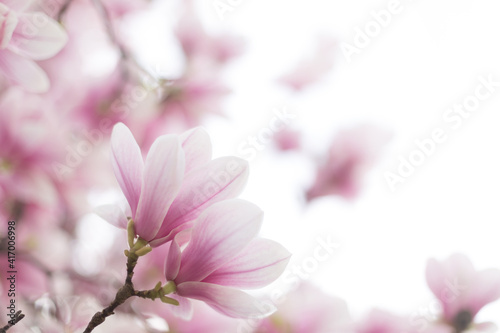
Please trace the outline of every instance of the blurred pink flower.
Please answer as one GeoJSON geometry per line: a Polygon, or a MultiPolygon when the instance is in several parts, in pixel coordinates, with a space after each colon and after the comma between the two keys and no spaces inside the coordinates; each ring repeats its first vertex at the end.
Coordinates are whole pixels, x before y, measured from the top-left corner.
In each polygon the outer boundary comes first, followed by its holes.
{"type": "Polygon", "coordinates": [[[181,247],[187,231],[177,235],[171,243],[165,267],[165,274],[167,281],[173,281],[176,286],[176,295],[180,305],[172,310],[182,316],[189,317],[192,312],[192,306],[188,298],[201,300],[219,312],[230,317],[257,317],[269,314],[269,307],[262,308],[258,300],[236,288],[252,289],[264,287],[280,276],[289,261],[290,253],[276,242],[256,237],[261,226],[263,213],[257,206],[242,200],[234,199],[215,204],[202,213],[194,225],[188,245],[182,252],[181,247]]]}
{"type": "Polygon", "coordinates": [[[2,28],[0,32],[0,70],[12,83],[23,86],[26,90],[39,93],[47,91],[49,87],[49,81],[46,74],[34,61],[50,58],[60,51],[67,41],[67,35],[60,25],[54,20],[41,12],[25,12],[31,0],[0,0],[0,23],[2,28]]]}
{"type": "Polygon", "coordinates": [[[116,178],[128,202],[130,210],[127,216],[115,206],[102,206],[97,212],[101,217],[118,226],[125,227],[130,216],[135,222],[135,233],[155,247],[172,240],[176,233],[190,227],[190,223],[205,209],[216,202],[238,196],[246,183],[248,175],[248,163],[240,158],[226,157],[211,160],[211,144],[207,133],[199,127],[179,135],[164,135],[155,140],[144,161],[141,151],[129,129],[124,124],[120,123],[114,126],[111,139],[112,153],[111,159],[116,178]]]}
{"type": "Polygon", "coordinates": [[[172,85],[167,88],[166,95],[160,106],[161,111],[166,117],[176,116],[182,118],[186,127],[192,127],[198,125],[205,114],[215,114],[222,115],[222,100],[230,93],[230,89],[228,88],[212,76],[205,76],[194,73],[175,81],[172,85]]]}
{"type": "Polygon", "coordinates": [[[205,69],[222,64],[238,56],[243,52],[244,46],[244,41],[238,37],[230,35],[210,35],[203,26],[194,9],[192,1],[185,1],[182,15],[175,30],[175,34],[179,41],[186,57],[189,67],[193,63],[204,63],[205,69]]]}
{"type": "Polygon", "coordinates": [[[388,312],[381,310],[377,309],[373,309],[364,320],[356,325],[355,332],[358,333],[399,333],[403,332],[408,333],[415,333],[418,331],[414,328],[412,328],[408,319],[404,317],[400,317],[388,312]]]}
{"type": "MultiPolygon", "coordinates": [[[[0,283],[0,299],[2,298],[7,299],[9,292],[11,280],[10,282],[8,279],[10,275],[8,272],[13,270],[20,273],[13,274],[16,278],[12,281],[16,286],[15,291],[18,299],[25,298],[32,301],[41,296],[49,290],[49,279],[45,272],[32,263],[26,258],[16,256],[14,263],[14,269],[9,269],[9,263],[7,260],[7,251],[0,253],[0,272],[2,272],[2,277],[0,283]]],[[[8,304],[9,300],[3,302],[3,304],[8,304]]]]}
{"type": "Polygon", "coordinates": [[[120,18],[126,15],[131,14],[140,10],[144,9],[149,4],[148,0],[103,0],[104,5],[110,14],[112,18],[120,18]]]}
{"type": "Polygon", "coordinates": [[[52,162],[61,160],[64,155],[64,148],[58,128],[58,121],[52,112],[50,105],[45,104],[44,108],[39,107],[45,103],[40,96],[27,93],[17,88],[13,87],[4,92],[0,99],[0,209],[6,209],[6,215],[20,219],[32,226],[38,222],[48,225],[58,221],[57,212],[61,209],[52,170],[52,162]]]}
{"type": "MultiPolygon", "coordinates": [[[[488,269],[480,271],[475,270],[470,260],[465,256],[461,254],[454,254],[445,260],[440,262],[434,259],[430,259],[427,264],[426,273],[426,277],[429,288],[440,301],[443,308],[443,320],[458,332],[462,332],[471,326],[477,313],[486,305],[500,298],[500,270],[496,269],[488,269]]],[[[483,327],[490,327],[486,322],[483,327]]]]}
{"type": "Polygon", "coordinates": [[[353,198],[359,194],[365,175],[374,164],[381,153],[382,148],[390,140],[390,134],[376,127],[368,125],[364,125],[339,132],[329,149],[326,159],[322,165],[318,167],[314,183],[308,190],[306,195],[308,201],[318,197],[330,195],[339,195],[349,199],[353,198]]]}
{"type": "Polygon", "coordinates": [[[308,58],[303,59],[294,70],[280,78],[279,82],[286,85],[296,91],[300,91],[323,78],[330,71],[334,64],[335,58],[335,52],[337,49],[337,41],[332,39],[331,37],[323,37],[318,40],[316,48],[313,55],[308,58]]]}
{"type": "Polygon", "coordinates": [[[275,133],[274,137],[274,141],[278,149],[282,151],[286,151],[297,150],[301,148],[301,132],[285,128],[282,130],[275,133]]]}
{"type": "Polygon", "coordinates": [[[286,333],[290,332],[299,333],[345,333],[351,321],[346,302],[339,298],[328,295],[312,284],[304,282],[295,290],[286,295],[285,301],[278,306],[278,311],[261,322],[255,333],[286,333]]]}

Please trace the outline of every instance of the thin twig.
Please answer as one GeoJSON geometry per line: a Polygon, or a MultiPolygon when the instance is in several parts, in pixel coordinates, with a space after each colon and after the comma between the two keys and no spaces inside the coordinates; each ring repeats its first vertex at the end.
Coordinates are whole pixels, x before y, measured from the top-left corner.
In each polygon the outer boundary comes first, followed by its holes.
{"type": "Polygon", "coordinates": [[[25,317],[21,310],[16,312],[13,319],[9,321],[9,323],[5,326],[2,328],[0,328],[0,333],[6,333],[7,330],[16,324],[25,317]]]}
{"type": "Polygon", "coordinates": [[[60,23],[62,23],[62,19],[64,15],[67,11],[69,7],[73,0],[66,0],[64,4],[63,4],[59,10],[58,14],[57,15],[57,21],[60,23]]]}

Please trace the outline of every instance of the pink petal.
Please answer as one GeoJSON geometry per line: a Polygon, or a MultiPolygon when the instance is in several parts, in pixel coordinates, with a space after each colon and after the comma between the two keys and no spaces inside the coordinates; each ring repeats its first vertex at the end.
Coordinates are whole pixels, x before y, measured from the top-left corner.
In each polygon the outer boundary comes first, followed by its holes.
{"type": "Polygon", "coordinates": [[[251,241],[249,245],[233,259],[222,267],[215,271],[202,281],[204,282],[247,289],[264,287],[278,278],[283,272],[287,265],[291,255],[283,246],[271,240],[258,238],[251,241]]]}
{"type": "Polygon", "coordinates": [[[0,51],[0,71],[13,83],[21,86],[30,92],[37,93],[46,92],[50,86],[49,80],[46,74],[36,63],[31,60],[22,57],[6,49],[0,51]]]}
{"type": "Polygon", "coordinates": [[[193,229],[192,228],[194,224],[194,221],[190,221],[181,225],[176,228],[172,229],[170,233],[165,237],[159,238],[154,238],[156,239],[150,241],[149,243],[151,247],[157,247],[162,245],[172,240],[176,235],[182,231],[189,229],[193,229]]]}
{"type": "Polygon", "coordinates": [[[174,294],[170,294],[166,296],[175,299],[179,302],[179,306],[175,306],[169,305],[169,309],[171,313],[175,316],[187,321],[187,320],[191,320],[194,310],[193,306],[192,301],[187,298],[174,294]]]}
{"type": "Polygon", "coordinates": [[[467,291],[467,302],[468,308],[472,313],[473,317],[478,311],[486,305],[500,298],[500,271],[497,269],[489,269],[477,272],[477,275],[472,284],[467,291]]]}
{"type": "Polygon", "coordinates": [[[19,21],[18,25],[13,34],[9,48],[22,56],[36,60],[42,60],[47,59],[55,55],[64,47],[67,42],[68,38],[67,34],[60,24],[40,11],[35,13],[25,13],[18,16],[19,21]]]}
{"type": "Polygon", "coordinates": [[[18,23],[18,18],[16,14],[7,7],[4,4],[0,3],[0,49],[4,49],[8,46],[10,42],[15,29],[18,23]]]}
{"type": "Polygon", "coordinates": [[[181,296],[196,299],[204,302],[219,312],[230,317],[239,318],[258,318],[266,316],[275,311],[275,308],[269,304],[260,302],[255,298],[237,289],[203,282],[186,282],[177,285],[177,293],[181,296]]]}
{"type": "Polygon", "coordinates": [[[207,163],[211,160],[212,148],[209,135],[202,127],[198,127],[185,132],[179,136],[179,139],[182,147],[185,153],[186,165],[186,174],[191,170],[196,167],[201,166],[207,163]]]}
{"type": "Polygon", "coordinates": [[[182,254],[182,261],[180,270],[175,282],[178,283],[189,281],[201,281],[211,273],[228,262],[247,246],[248,243],[257,235],[261,225],[263,216],[263,212],[255,205],[242,200],[234,199],[214,204],[202,213],[193,228],[190,242],[182,254]]]}
{"type": "Polygon", "coordinates": [[[143,174],[144,164],[141,152],[130,130],[123,123],[119,123],[114,126],[111,137],[111,159],[114,172],[116,178],[130,206],[132,212],[132,216],[135,216],[140,196],[141,190],[142,172],[143,174]]]}
{"type": "Polygon", "coordinates": [[[114,226],[120,228],[125,229],[127,228],[128,220],[125,214],[121,208],[116,205],[104,205],[95,208],[94,211],[96,214],[114,226]]]}
{"type": "Polygon", "coordinates": [[[141,237],[147,240],[152,240],[158,231],[172,202],[179,191],[184,173],[185,162],[184,155],[179,143],[178,138],[174,135],[166,135],[158,138],[151,147],[146,159],[143,174],[143,180],[141,188],[141,194],[136,214],[136,233],[141,237]]]}
{"type": "Polygon", "coordinates": [[[496,324],[492,322],[484,322],[474,325],[474,327],[475,329],[480,332],[487,332],[491,333],[499,331],[498,330],[498,328],[496,324]]]}
{"type": "Polygon", "coordinates": [[[224,157],[212,161],[202,167],[196,169],[191,172],[184,178],[181,189],[171,206],[159,231],[156,237],[165,237],[169,235],[170,231],[184,223],[188,222],[197,218],[201,212],[211,205],[220,201],[237,197],[242,191],[248,179],[248,164],[245,160],[235,157],[224,157]]]}
{"type": "Polygon", "coordinates": [[[471,280],[476,273],[471,262],[466,256],[459,254],[454,254],[445,260],[440,262],[434,259],[430,259],[427,264],[426,273],[427,284],[436,297],[440,300],[443,307],[444,318],[448,321],[452,321],[455,315],[462,310],[468,310],[469,305],[465,296],[470,286],[471,280]],[[464,288],[466,290],[460,290],[464,288]]]}
{"type": "Polygon", "coordinates": [[[165,275],[167,281],[173,281],[176,277],[179,271],[181,260],[181,246],[189,241],[190,235],[190,230],[185,230],[182,232],[178,233],[172,241],[170,247],[167,257],[164,271],[165,275]]]}

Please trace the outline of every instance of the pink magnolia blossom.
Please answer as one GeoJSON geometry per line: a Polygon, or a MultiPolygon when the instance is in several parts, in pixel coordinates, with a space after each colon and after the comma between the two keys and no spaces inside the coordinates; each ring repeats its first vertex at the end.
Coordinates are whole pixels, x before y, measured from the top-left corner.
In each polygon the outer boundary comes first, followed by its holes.
{"type": "MultiPolygon", "coordinates": [[[[461,332],[472,326],[476,314],[486,305],[500,298],[500,270],[496,269],[488,269],[480,271],[476,271],[471,262],[466,256],[459,254],[454,254],[445,260],[440,262],[434,259],[430,259],[427,264],[426,275],[428,286],[441,303],[443,310],[443,320],[458,332],[461,332]]],[[[489,323],[485,323],[480,326],[476,325],[476,329],[481,327],[485,329],[490,327],[489,323]]]]}
{"type": "MultiPolygon", "coordinates": [[[[211,145],[207,133],[199,127],[179,135],[165,135],[158,138],[152,145],[144,161],[139,147],[129,129],[124,124],[120,123],[113,128],[111,139],[112,153],[111,159],[116,178],[128,202],[130,210],[128,216],[134,220],[136,234],[154,246],[158,246],[169,241],[180,231],[190,227],[190,223],[205,209],[216,202],[235,197],[242,191],[248,176],[248,162],[235,157],[224,157],[211,160],[211,145]]],[[[103,206],[98,211],[101,217],[118,226],[125,227],[128,219],[124,212],[113,206],[103,206]]]]}
{"type": "Polygon", "coordinates": [[[49,87],[49,81],[45,73],[34,61],[48,59],[60,51],[67,41],[67,35],[57,22],[41,12],[26,12],[31,0],[0,0],[0,71],[13,83],[22,86],[29,91],[38,93],[47,91],[49,87]]]}
{"type": "Polygon", "coordinates": [[[390,135],[386,132],[376,127],[368,125],[363,125],[347,130],[341,131],[334,140],[328,151],[328,154],[323,164],[319,166],[314,183],[307,192],[307,199],[311,200],[318,197],[330,195],[339,195],[351,199],[358,195],[361,189],[365,175],[373,165],[379,156],[384,145],[388,142],[390,135]]]}
{"type": "Polygon", "coordinates": [[[291,254],[276,242],[256,237],[261,226],[263,213],[257,206],[243,200],[233,199],[214,204],[202,213],[194,225],[187,247],[181,252],[181,246],[185,241],[185,232],[178,234],[171,243],[165,266],[166,279],[175,283],[176,287],[175,295],[181,305],[173,309],[180,315],[189,317],[192,311],[192,305],[188,298],[200,300],[206,303],[217,311],[230,317],[257,317],[269,314],[269,306],[263,307],[256,298],[236,288],[252,289],[263,287],[275,280],[284,271],[291,254]]]}

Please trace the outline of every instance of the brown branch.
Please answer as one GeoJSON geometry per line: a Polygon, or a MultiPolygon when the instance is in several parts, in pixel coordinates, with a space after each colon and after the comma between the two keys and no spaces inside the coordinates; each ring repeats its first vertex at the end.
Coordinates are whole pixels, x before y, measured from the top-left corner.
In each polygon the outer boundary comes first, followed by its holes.
{"type": "Polygon", "coordinates": [[[58,14],[57,15],[57,21],[60,23],[62,23],[62,19],[64,15],[67,11],[69,8],[69,7],[73,0],[66,0],[64,4],[63,4],[59,10],[58,14]]]}
{"type": "Polygon", "coordinates": [[[125,284],[117,293],[115,298],[113,302],[107,307],[101,311],[96,313],[92,318],[84,332],[85,333],[90,333],[95,328],[104,322],[106,318],[114,314],[114,310],[120,305],[124,303],[127,299],[135,295],[134,287],[129,284],[125,284]]]}
{"type": "Polygon", "coordinates": [[[124,286],[119,289],[114,299],[110,305],[101,311],[96,313],[92,318],[87,327],[83,333],[90,333],[95,328],[104,322],[106,318],[114,314],[114,310],[120,305],[122,304],[129,298],[136,295],[136,291],[135,290],[132,282],[132,278],[134,274],[134,269],[138,261],[138,257],[134,253],[130,253],[127,258],[127,274],[124,286]]]}
{"type": "Polygon", "coordinates": [[[0,328],[0,333],[6,333],[7,330],[16,324],[26,316],[23,313],[22,315],[22,311],[17,311],[15,314],[13,319],[9,321],[9,323],[5,326],[2,328],[0,328]]]}

